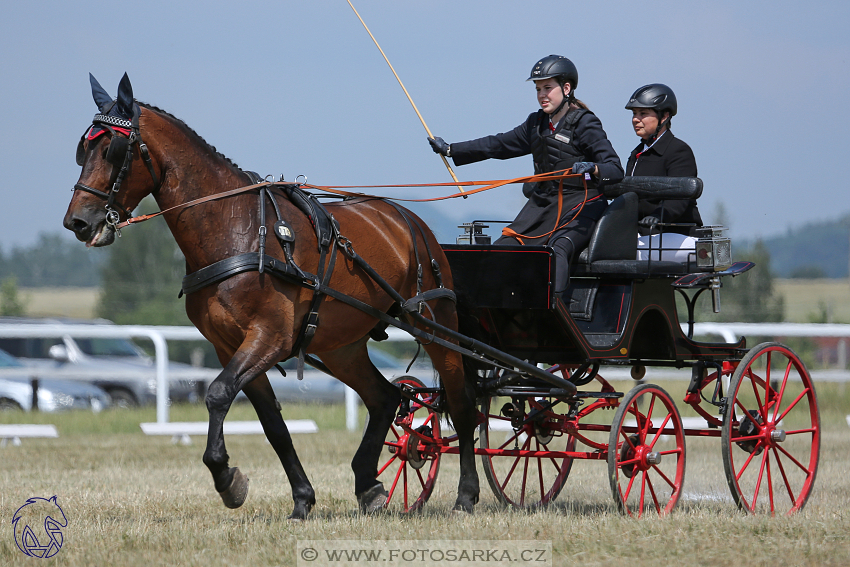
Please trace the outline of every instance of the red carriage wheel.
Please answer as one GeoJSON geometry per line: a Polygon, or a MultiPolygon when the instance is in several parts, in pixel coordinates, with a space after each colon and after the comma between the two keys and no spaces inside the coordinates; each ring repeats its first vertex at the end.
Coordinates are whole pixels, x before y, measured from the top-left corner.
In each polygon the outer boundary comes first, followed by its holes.
{"type": "Polygon", "coordinates": [[[675,507],[682,493],[685,469],[685,436],[681,418],[671,397],[661,388],[652,384],[643,384],[635,387],[625,395],[614,417],[609,437],[608,458],[608,473],[613,496],[620,510],[626,514],[639,517],[648,512],[667,514],[675,507]]]}
{"type": "Polygon", "coordinates": [[[723,461],[728,484],[738,506],[751,513],[790,514],[802,509],[811,493],[816,476],[820,443],[820,423],[814,386],[805,365],[788,347],[778,343],[763,343],[752,348],[740,362],[731,380],[725,406],[722,434],[723,461]]]}
{"type": "Polygon", "coordinates": [[[574,452],[576,443],[575,438],[562,430],[566,417],[546,408],[554,399],[547,397],[532,397],[512,399],[501,397],[488,397],[481,403],[480,410],[485,419],[479,427],[480,448],[498,451],[497,455],[481,454],[485,475],[497,499],[503,504],[518,507],[544,506],[554,501],[564,486],[571,469],[573,458],[557,454],[557,452],[574,452]],[[539,418],[526,422],[529,414],[538,413],[539,418]]]}
{"type": "MultiPolygon", "coordinates": [[[[401,405],[410,407],[408,413],[397,418],[390,428],[379,461],[378,478],[390,493],[384,508],[406,513],[414,511],[422,507],[432,494],[436,482],[441,454],[437,442],[440,438],[440,415],[424,405],[403,399],[401,405]],[[406,427],[413,431],[409,432],[406,427]]],[[[391,381],[396,385],[405,385],[424,390],[425,385],[415,377],[403,376],[391,381]]],[[[432,406],[438,394],[433,392],[417,392],[414,397],[432,406]]]]}

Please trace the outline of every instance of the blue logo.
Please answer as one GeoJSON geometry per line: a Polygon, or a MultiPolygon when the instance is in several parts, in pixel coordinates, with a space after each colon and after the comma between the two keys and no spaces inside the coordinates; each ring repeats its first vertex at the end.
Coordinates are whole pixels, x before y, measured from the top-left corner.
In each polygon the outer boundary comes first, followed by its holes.
{"type": "Polygon", "coordinates": [[[56,501],[57,495],[49,499],[35,497],[28,499],[26,503],[17,510],[13,517],[12,521],[16,545],[26,555],[38,558],[50,558],[58,553],[64,541],[62,529],[67,527],[67,520],[63,511],[56,501]]]}

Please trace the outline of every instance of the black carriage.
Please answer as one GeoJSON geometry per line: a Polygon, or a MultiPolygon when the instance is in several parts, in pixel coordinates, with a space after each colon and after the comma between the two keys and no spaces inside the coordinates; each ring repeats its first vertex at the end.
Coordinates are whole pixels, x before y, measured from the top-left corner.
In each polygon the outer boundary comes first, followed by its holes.
{"type": "MultiPolygon", "coordinates": [[[[553,293],[553,251],[545,246],[493,246],[483,234],[483,223],[469,223],[461,244],[443,246],[451,265],[461,315],[460,334],[476,340],[478,354],[490,347],[497,356],[480,356],[478,373],[479,441],[476,449],[493,492],[502,503],[522,507],[546,505],[558,496],[576,459],[607,461],[611,492],[621,512],[640,516],[648,511],[670,513],[683,493],[687,436],[720,437],[726,478],[736,504],[749,512],[792,513],[802,509],[811,493],[818,465],[820,431],[815,389],[805,365],[786,345],[768,342],[747,349],[745,338],[736,343],[699,342],[693,339],[694,307],[698,296],[709,291],[717,311],[722,278],[749,270],[751,262],[731,263],[731,243],[714,227],[706,227],[686,262],[666,261],[663,250],[648,251],[646,260],[637,260],[637,202],[640,191],[665,191],[668,197],[698,197],[701,181],[632,178],[608,191],[613,200],[573,269],[569,290],[560,296],[553,293]],[[672,397],[660,386],[643,382],[646,367],[672,367],[691,374],[683,400],[696,416],[683,421],[672,397]],[[624,394],[615,390],[600,372],[600,367],[627,366],[638,385],[624,394]],[[682,296],[688,317],[680,324],[675,295],[682,296]],[[523,362],[511,364],[501,353],[523,362]]],[[[456,438],[447,434],[441,390],[407,377],[396,380],[405,396],[387,442],[378,477],[391,487],[388,505],[408,512],[420,508],[433,491],[442,453],[457,453],[456,438]]]]}

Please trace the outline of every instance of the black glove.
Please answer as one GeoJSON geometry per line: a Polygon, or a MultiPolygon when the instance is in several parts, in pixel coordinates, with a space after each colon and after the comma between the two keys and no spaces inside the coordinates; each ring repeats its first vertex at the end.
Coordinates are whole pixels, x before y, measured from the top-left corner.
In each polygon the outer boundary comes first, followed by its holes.
{"type": "Polygon", "coordinates": [[[654,225],[658,224],[661,221],[657,217],[650,215],[646,216],[638,222],[638,225],[645,228],[650,228],[654,225]]]}
{"type": "Polygon", "coordinates": [[[432,148],[434,152],[442,155],[448,157],[451,155],[451,146],[447,143],[440,137],[430,138],[429,136],[428,141],[432,148]]]}
{"type": "Polygon", "coordinates": [[[595,168],[596,168],[596,164],[592,162],[575,162],[572,167],[572,174],[583,174],[588,173],[592,174],[595,168]]]}

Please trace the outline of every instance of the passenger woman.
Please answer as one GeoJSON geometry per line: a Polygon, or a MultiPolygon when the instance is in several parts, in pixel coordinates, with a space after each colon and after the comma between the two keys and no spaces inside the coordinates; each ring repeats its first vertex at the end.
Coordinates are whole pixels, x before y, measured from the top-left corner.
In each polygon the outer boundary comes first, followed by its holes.
{"type": "MultiPolygon", "coordinates": [[[[671,88],[663,84],[650,84],[639,88],[632,94],[625,108],[632,111],[632,125],[636,134],[641,140],[637,147],[632,151],[627,162],[626,176],[697,177],[697,167],[693,151],[685,142],[675,137],[671,130],[672,117],[677,114],[677,99],[671,88]]],[[[642,235],[661,232],[677,234],[663,237],[663,249],[693,249],[693,239],[686,238],[690,233],[693,226],[703,226],[695,199],[660,199],[646,198],[639,201],[639,230],[642,235]],[[655,227],[659,223],[670,223],[682,225],[655,227]]],[[[641,238],[638,248],[647,248],[648,238],[641,238]]],[[[653,237],[652,248],[658,248],[658,237],[653,237]]],[[[686,255],[678,254],[676,260],[687,261],[686,255]]]]}
{"type": "Polygon", "coordinates": [[[540,174],[572,168],[572,173],[585,175],[587,191],[581,177],[565,179],[559,217],[559,184],[556,180],[524,185],[523,192],[529,200],[511,224],[503,230],[503,235],[494,243],[498,245],[548,245],[553,247],[556,258],[555,292],[561,293],[568,287],[570,262],[588,243],[595,225],[607,205],[600,189],[604,184],[618,182],[624,177],[621,163],[598,119],[575,95],[579,75],[574,64],[564,56],[550,55],[535,63],[527,80],[534,82],[540,110],[530,114],[526,120],[511,131],[467,141],[449,144],[439,137],[428,139],[435,152],[451,158],[459,166],[492,158],[507,159],[532,154],[534,163],[534,174],[540,174]]]}

